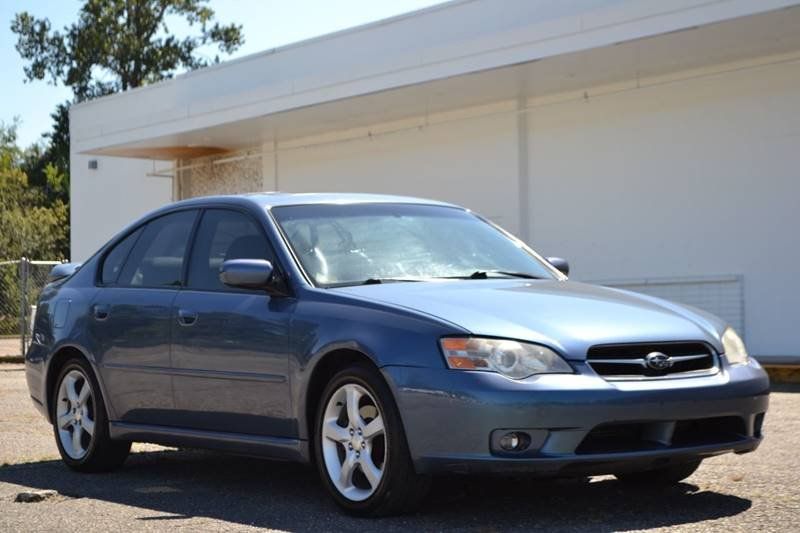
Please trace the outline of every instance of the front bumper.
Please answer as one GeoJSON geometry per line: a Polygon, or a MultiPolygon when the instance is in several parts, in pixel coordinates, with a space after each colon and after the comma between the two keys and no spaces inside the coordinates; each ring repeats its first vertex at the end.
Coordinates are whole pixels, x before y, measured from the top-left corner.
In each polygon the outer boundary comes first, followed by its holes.
{"type": "Polygon", "coordinates": [[[725,363],[717,375],[695,378],[611,382],[598,377],[583,363],[574,364],[578,373],[571,375],[544,375],[515,382],[494,373],[393,366],[383,367],[384,375],[395,393],[416,470],[427,473],[524,472],[545,475],[592,475],[653,468],[729,452],[744,453],[755,450],[761,440],[761,424],[768,405],[769,379],[756,361],[731,367],[725,363]],[[633,428],[648,435],[647,445],[626,449],[624,443],[610,450],[588,445],[597,433],[607,427],[633,428]],[[523,431],[532,436],[530,448],[521,453],[505,453],[493,446],[491,435],[498,430],[523,431]],[[737,422],[735,433],[691,439],[693,429],[708,426],[719,420],[737,422]],[[677,428],[684,428],[679,440],[677,428]]]}

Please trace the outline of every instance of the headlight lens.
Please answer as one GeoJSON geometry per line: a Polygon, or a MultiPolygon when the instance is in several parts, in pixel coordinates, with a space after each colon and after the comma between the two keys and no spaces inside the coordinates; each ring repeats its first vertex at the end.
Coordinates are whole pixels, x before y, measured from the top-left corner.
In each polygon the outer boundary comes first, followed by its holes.
{"type": "Polygon", "coordinates": [[[513,379],[520,379],[537,374],[562,373],[573,373],[572,369],[561,357],[551,350],[542,346],[509,340],[478,338],[443,338],[440,342],[448,366],[452,369],[490,371],[499,373],[513,379]]]}
{"type": "Polygon", "coordinates": [[[723,346],[726,358],[732,364],[745,364],[748,362],[749,358],[746,348],[742,340],[733,328],[728,327],[723,334],[722,339],[723,346]]]}

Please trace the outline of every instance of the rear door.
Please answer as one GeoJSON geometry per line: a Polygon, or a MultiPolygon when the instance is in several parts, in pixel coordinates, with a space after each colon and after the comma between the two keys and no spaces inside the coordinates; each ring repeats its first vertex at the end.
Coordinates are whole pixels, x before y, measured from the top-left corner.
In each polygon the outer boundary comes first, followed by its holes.
{"type": "Polygon", "coordinates": [[[170,338],[172,321],[172,305],[180,287],[190,234],[198,214],[198,210],[186,210],[165,215],[151,221],[125,238],[106,255],[101,267],[100,280],[102,287],[93,303],[88,328],[94,342],[96,355],[110,401],[116,414],[122,421],[143,424],[169,425],[175,419],[171,380],[170,338]]]}
{"type": "Polygon", "coordinates": [[[294,436],[296,431],[290,417],[290,400],[288,378],[288,326],[294,302],[290,297],[272,298],[264,290],[239,290],[224,286],[219,279],[219,269],[223,261],[231,259],[268,259],[278,269],[272,249],[261,224],[245,212],[228,209],[206,209],[202,216],[192,248],[186,288],[180,291],[174,302],[173,319],[173,339],[174,395],[182,426],[197,429],[256,435],[294,436]]]}

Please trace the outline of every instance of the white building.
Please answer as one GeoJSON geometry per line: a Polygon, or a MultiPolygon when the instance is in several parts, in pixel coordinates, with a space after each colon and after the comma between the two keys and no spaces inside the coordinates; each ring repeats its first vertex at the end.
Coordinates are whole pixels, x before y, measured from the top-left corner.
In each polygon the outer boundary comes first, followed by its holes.
{"type": "Polygon", "coordinates": [[[84,260],[111,235],[144,212],[174,200],[199,195],[267,190],[399,193],[452,201],[489,216],[545,254],[569,258],[574,278],[625,286],[697,305],[723,316],[743,332],[752,353],[762,357],[800,359],[800,350],[793,334],[800,324],[800,61],[800,0],[458,0],[435,7],[249,56],[149,86],[72,107],[72,260],[84,260]]]}

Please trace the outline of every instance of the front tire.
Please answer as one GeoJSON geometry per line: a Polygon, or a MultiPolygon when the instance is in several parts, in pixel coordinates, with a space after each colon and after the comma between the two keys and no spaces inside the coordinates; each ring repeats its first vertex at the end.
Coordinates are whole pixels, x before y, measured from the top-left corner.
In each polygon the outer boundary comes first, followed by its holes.
{"type": "Polygon", "coordinates": [[[378,373],[364,366],[353,366],[336,374],[325,388],[317,412],[314,436],[314,451],[317,466],[324,485],[338,505],[348,513],[361,516],[385,516],[409,510],[424,497],[429,486],[429,478],[416,474],[411,458],[398,410],[388,387],[378,373]]]}
{"type": "Polygon", "coordinates": [[[129,454],[131,442],[112,440],[109,435],[109,428],[106,410],[99,385],[89,364],[82,358],[75,357],[67,361],[62,368],[56,381],[52,396],[51,415],[57,447],[64,463],[74,470],[84,472],[96,472],[112,470],[120,466],[129,454]]]}
{"type": "Polygon", "coordinates": [[[626,483],[640,485],[647,485],[664,486],[676,484],[691,476],[700,466],[702,460],[693,460],[693,461],[656,469],[637,472],[619,473],[614,476],[619,480],[626,483]]]}

